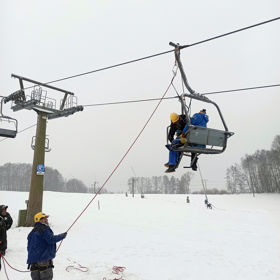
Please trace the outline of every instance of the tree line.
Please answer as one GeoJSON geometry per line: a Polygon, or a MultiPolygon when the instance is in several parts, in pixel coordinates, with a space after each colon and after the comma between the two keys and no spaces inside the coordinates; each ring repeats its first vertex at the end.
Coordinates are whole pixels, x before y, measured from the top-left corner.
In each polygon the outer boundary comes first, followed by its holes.
{"type": "MultiPolygon", "coordinates": [[[[32,166],[31,164],[21,163],[7,163],[0,167],[0,190],[13,191],[21,191],[25,192],[29,190],[31,178],[32,166]]],[[[90,187],[89,188],[80,180],[73,178],[68,180],[63,178],[59,171],[50,167],[46,167],[44,178],[44,190],[49,191],[65,192],[86,193],[93,193],[97,189],[90,187]]]]}
{"type": "Polygon", "coordinates": [[[276,135],[274,139],[271,146],[271,150],[258,150],[252,155],[246,155],[242,158],[240,164],[235,164],[229,167],[226,172],[226,182],[228,191],[232,193],[242,193],[246,192],[259,193],[264,193],[262,192],[271,193],[280,192],[280,135],[276,135]]]}
{"type": "Polygon", "coordinates": [[[169,178],[165,175],[163,176],[143,177],[130,177],[128,180],[129,192],[133,192],[134,187],[134,193],[149,194],[190,194],[190,188],[189,188],[192,176],[192,172],[188,172],[183,174],[180,179],[176,178],[173,176],[169,178]]]}

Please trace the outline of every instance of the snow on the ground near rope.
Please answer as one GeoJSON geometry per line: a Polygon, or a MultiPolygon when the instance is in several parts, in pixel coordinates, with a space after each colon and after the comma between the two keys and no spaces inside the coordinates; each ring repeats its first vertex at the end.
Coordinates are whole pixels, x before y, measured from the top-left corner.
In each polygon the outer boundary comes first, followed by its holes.
{"type": "MultiPolygon", "coordinates": [[[[186,195],[146,195],[142,200],[138,194],[134,198],[119,194],[104,194],[98,196],[71,229],[62,244],[54,261],[54,279],[67,280],[76,280],[84,279],[103,280],[123,279],[128,280],[171,280],[186,279],[197,280],[201,279],[214,280],[280,280],[280,195],[260,194],[255,197],[251,195],[225,195],[209,196],[209,200],[215,207],[211,210],[205,208],[203,195],[190,195],[190,203],[186,204],[186,195]],[[114,266],[126,267],[123,273],[118,275],[111,272],[114,266]],[[67,266],[78,266],[88,267],[88,272],[84,272],[70,268],[66,271],[67,266]],[[100,206],[98,210],[98,201],[100,206]]],[[[81,212],[93,196],[89,194],[77,194],[44,192],[43,211],[50,215],[49,222],[55,234],[65,232],[81,212]]],[[[8,210],[14,219],[14,225],[8,232],[8,248],[6,256],[7,261],[14,267],[21,270],[26,270],[27,246],[27,236],[31,228],[16,227],[17,222],[18,210],[26,208],[24,201],[29,198],[27,193],[8,192],[0,191],[0,204],[5,204],[9,206],[8,210]]],[[[29,273],[16,272],[7,266],[7,273],[10,280],[31,279],[29,273]]],[[[0,273],[0,279],[6,279],[3,267],[0,273]]]]}

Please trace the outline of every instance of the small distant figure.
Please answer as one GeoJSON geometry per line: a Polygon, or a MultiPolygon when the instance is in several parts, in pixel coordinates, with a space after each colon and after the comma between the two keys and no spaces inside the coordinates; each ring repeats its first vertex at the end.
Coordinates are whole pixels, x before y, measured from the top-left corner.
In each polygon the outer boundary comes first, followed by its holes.
{"type": "Polygon", "coordinates": [[[187,195],[186,202],[186,203],[190,203],[189,195],[188,197],[187,195]]]}
{"type": "Polygon", "coordinates": [[[207,197],[204,202],[207,207],[208,201],[207,197]]]}
{"type": "Polygon", "coordinates": [[[128,197],[128,193],[126,191],[125,196],[128,197]]]}
{"type": "Polygon", "coordinates": [[[142,192],[141,194],[141,198],[144,198],[144,194],[142,192]]]}
{"type": "Polygon", "coordinates": [[[208,202],[207,205],[207,209],[212,209],[212,204],[208,202]]]}

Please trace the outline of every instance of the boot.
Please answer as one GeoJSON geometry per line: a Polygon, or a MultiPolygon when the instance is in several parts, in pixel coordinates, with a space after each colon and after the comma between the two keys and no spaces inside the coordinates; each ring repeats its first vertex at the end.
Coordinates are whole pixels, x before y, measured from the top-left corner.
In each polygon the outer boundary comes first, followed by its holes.
{"type": "Polygon", "coordinates": [[[169,165],[168,169],[164,172],[167,173],[175,172],[175,166],[173,165],[169,165]]]}
{"type": "Polygon", "coordinates": [[[169,163],[168,162],[163,165],[168,168],[169,167],[169,163]]]}

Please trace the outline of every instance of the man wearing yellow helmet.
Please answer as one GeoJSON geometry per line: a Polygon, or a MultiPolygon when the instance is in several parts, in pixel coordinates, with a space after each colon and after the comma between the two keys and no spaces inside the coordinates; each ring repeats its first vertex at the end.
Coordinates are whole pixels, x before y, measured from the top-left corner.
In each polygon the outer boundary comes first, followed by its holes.
{"type": "Polygon", "coordinates": [[[185,139],[184,136],[188,128],[188,124],[187,119],[185,115],[179,115],[176,113],[171,113],[170,115],[170,119],[171,121],[169,133],[168,135],[168,139],[171,143],[171,145],[166,145],[166,146],[169,150],[169,161],[164,165],[169,168],[165,171],[166,173],[175,172],[180,155],[180,153],[178,152],[174,152],[172,149],[172,145],[177,145],[181,142],[182,144],[182,140],[185,139]],[[177,134],[177,137],[174,141],[174,137],[175,133],[177,134]]]}
{"type": "MultiPolygon", "coordinates": [[[[172,143],[165,146],[169,149],[169,161],[164,165],[169,168],[165,171],[166,173],[175,172],[176,167],[177,168],[180,156],[180,152],[176,152],[172,150],[172,146],[182,143],[182,145],[186,143],[185,135],[188,129],[188,124],[187,119],[185,115],[179,115],[175,113],[171,113],[170,117],[171,121],[170,130],[169,129],[168,140],[172,143]],[[179,138],[174,140],[174,137],[176,130],[181,130],[182,132],[179,138]]],[[[207,127],[207,123],[209,119],[208,115],[206,115],[206,109],[202,109],[199,113],[195,113],[190,120],[192,125],[198,126],[207,127]]],[[[191,166],[193,171],[197,171],[197,163],[198,159],[196,153],[191,153],[191,166]]],[[[190,145],[203,148],[206,146],[201,145],[192,144],[190,145]]]]}
{"type": "Polygon", "coordinates": [[[27,258],[28,267],[31,271],[31,278],[34,280],[49,280],[53,279],[53,260],[56,254],[56,243],[60,241],[66,237],[67,232],[58,235],[54,235],[53,232],[49,226],[48,219],[49,216],[42,212],[38,212],[34,217],[34,222],[35,222],[33,230],[29,233],[28,238],[28,244],[27,248],[28,252],[28,260],[27,258]]]}

